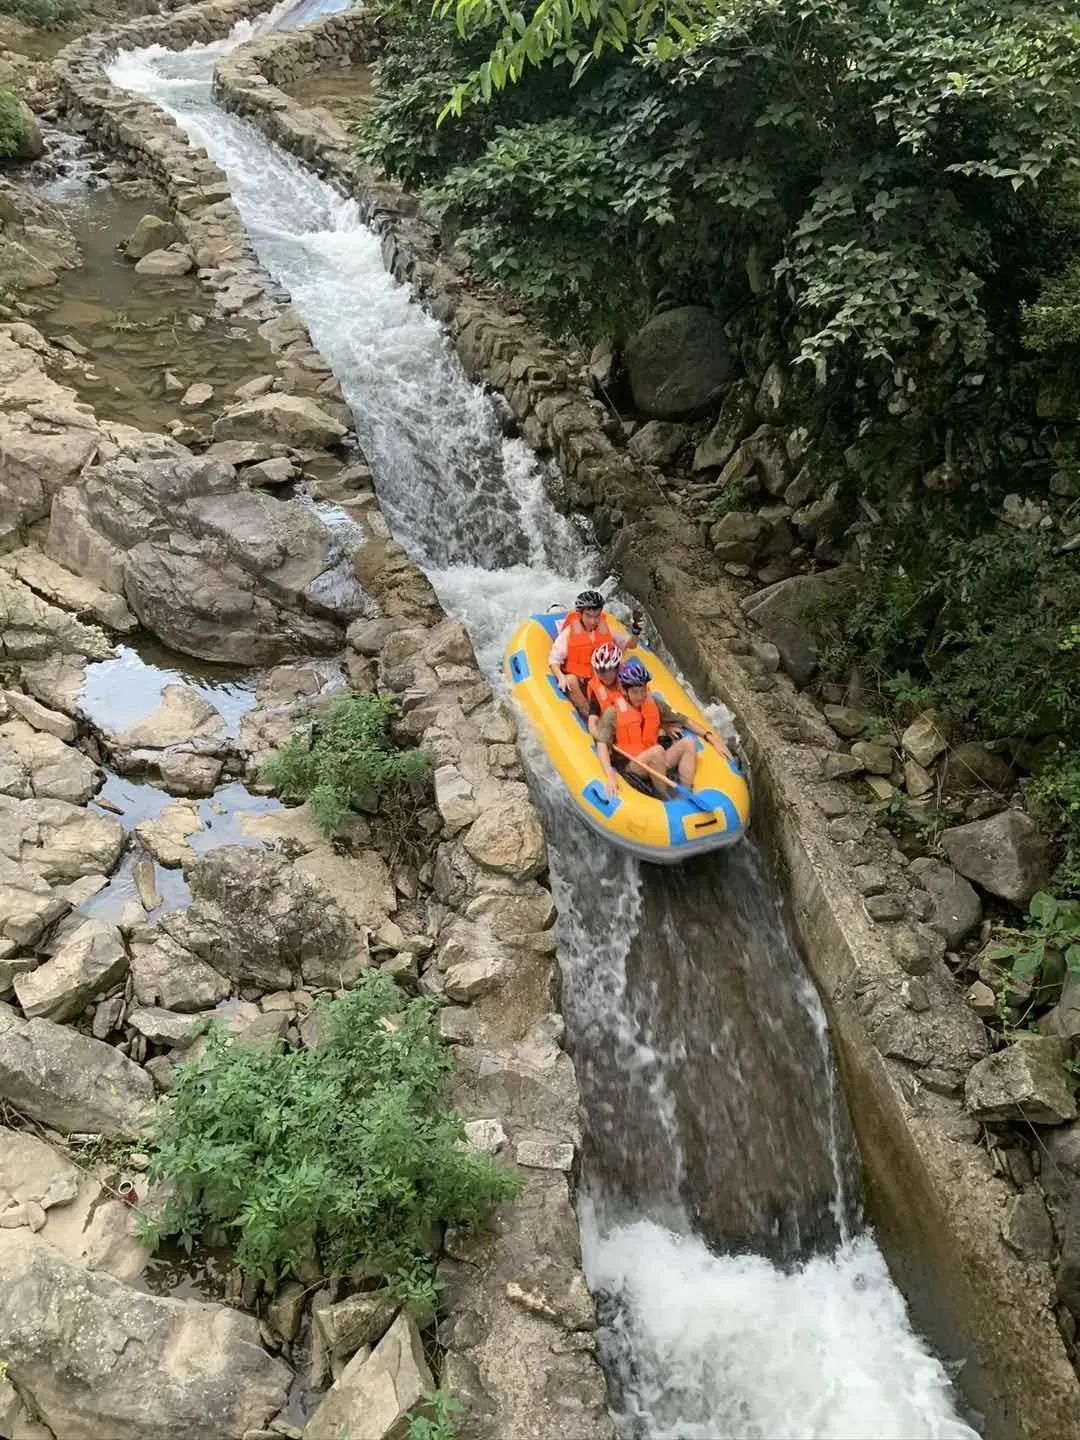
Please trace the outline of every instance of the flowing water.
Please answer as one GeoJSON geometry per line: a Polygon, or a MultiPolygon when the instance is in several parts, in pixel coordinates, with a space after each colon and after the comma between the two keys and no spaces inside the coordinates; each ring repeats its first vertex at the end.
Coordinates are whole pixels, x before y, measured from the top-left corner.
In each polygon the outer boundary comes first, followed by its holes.
{"type": "MultiPolygon", "coordinates": [[[[569,813],[541,764],[535,774],[551,837],[567,1027],[580,1078],[586,1135],[581,1220],[586,1272],[602,1308],[601,1346],[620,1432],[628,1440],[967,1440],[975,1434],[958,1416],[947,1372],[910,1328],[904,1303],[860,1217],[857,1161],[846,1110],[836,1085],[821,1006],[789,941],[753,845],[673,872],[642,867],[597,845],[569,813]]],[[[539,463],[520,441],[506,438],[496,406],[467,380],[439,328],[383,270],[379,242],[360,222],[356,208],[211,101],[210,80],[215,56],[283,19],[295,23],[341,5],[307,0],[237,29],[228,41],[175,54],[155,48],[117,57],[112,80],[163,105],[225,171],[262,263],[284,284],[344,389],[394,533],[428,572],[446,606],[469,626],[481,662],[496,679],[503,645],[520,614],[568,598],[599,569],[579,530],[550,507],[539,463]]]]}

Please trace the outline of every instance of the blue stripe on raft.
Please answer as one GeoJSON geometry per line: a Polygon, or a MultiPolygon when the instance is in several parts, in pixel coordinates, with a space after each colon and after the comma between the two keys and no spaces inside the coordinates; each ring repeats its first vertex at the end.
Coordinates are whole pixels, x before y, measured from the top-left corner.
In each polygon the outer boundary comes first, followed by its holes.
{"type": "Polygon", "coordinates": [[[707,813],[682,796],[665,803],[670,843],[674,846],[681,846],[719,834],[737,834],[744,827],[732,799],[721,791],[709,789],[694,792],[697,798],[711,811],[718,811],[723,818],[723,823],[704,831],[696,833],[687,833],[686,824],[689,819],[708,819],[707,813]]]}
{"type": "Polygon", "coordinates": [[[607,818],[611,818],[623,802],[617,796],[613,799],[608,799],[605,787],[595,779],[590,781],[581,792],[584,799],[595,809],[607,818]]]}
{"type": "Polygon", "coordinates": [[[527,655],[523,648],[510,655],[508,662],[508,668],[513,684],[519,684],[530,677],[531,669],[527,655]]]}
{"type": "Polygon", "coordinates": [[[744,778],[745,772],[737,761],[733,758],[727,757],[727,763],[732,773],[740,778],[744,778]]]}
{"type": "Polygon", "coordinates": [[[566,618],[568,612],[563,611],[549,613],[535,614],[529,618],[541,625],[552,639],[556,638],[560,626],[566,618]]]}
{"type": "Polygon", "coordinates": [[[553,672],[548,671],[546,677],[550,686],[556,693],[559,699],[570,703],[569,698],[560,688],[553,672]]]}

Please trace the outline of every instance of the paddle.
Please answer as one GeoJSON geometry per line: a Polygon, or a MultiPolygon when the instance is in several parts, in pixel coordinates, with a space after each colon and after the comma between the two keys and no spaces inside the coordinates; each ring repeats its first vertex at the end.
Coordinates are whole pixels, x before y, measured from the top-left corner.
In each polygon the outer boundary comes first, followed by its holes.
{"type": "Polygon", "coordinates": [[[632,763],[655,779],[674,789],[675,793],[690,801],[697,809],[707,814],[713,814],[715,809],[697,796],[692,789],[672,779],[668,776],[643,763],[618,746],[611,745],[610,749],[632,763]]]}

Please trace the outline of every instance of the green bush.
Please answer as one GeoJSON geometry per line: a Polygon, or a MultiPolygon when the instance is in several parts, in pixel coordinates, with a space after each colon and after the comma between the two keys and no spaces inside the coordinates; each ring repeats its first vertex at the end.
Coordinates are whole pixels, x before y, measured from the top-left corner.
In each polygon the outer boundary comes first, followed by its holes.
{"type": "Polygon", "coordinates": [[[0,87],[0,159],[16,158],[24,154],[27,138],[26,124],[18,96],[7,87],[0,87]]]}
{"type": "Polygon", "coordinates": [[[296,1051],[236,1044],[219,1030],[210,1029],[203,1054],[179,1068],[175,1087],[160,1113],[151,1149],[150,1179],[174,1182],[177,1197],[145,1230],[149,1243],[174,1235],[189,1248],[207,1227],[222,1227],[235,1247],[236,1263],[247,1273],[267,1277],[292,1272],[316,1258],[325,1274],[342,1273],[361,1262],[379,1269],[402,1300],[429,1309],[436,1295],[431,1250],[434,1227],[442,1223],[476,1227],[495,1204],[518,1193],[518,1180],[490,1158],[464,1148],[462,1122],[444,1107],[444,1082],[453,1062],[433,1023],[434,1001],[406,998],[390,977],[369,970],[355,990],[324,1006],[327,1034],[317,1049],[296,1051]]]}
{"type": "Polygon", "coordinates": [[[73,22],[82,15],[82,6],[75,0],[0,0],[0,14],[9,15],[26,25],[47,29],[54,29],[73,22]]]}
{"type": "Polygon", "coordinates": [[[374,799],[429,773],[432,759],[423,751],[398,749],[391,735],[389,726],[397,708],[394,699],[372,695],[356,695],[333,702],[322,717],[296,731],[291,739],[259,766],[259,779],[289,799],[308,802],[316,822],[330,835],[349,818],[354,802],[374,799]]]}
{"type": "Polygon", "coordinates": [[[1063,745],[1057,754],[1041,771],[1031,788],[1032,799],[1058,827],[1063,840],[1063,855],[1054,879],[1055,888],[1064,895],[1080,897],[1080,747],[1067,748],[1063,745]]]}

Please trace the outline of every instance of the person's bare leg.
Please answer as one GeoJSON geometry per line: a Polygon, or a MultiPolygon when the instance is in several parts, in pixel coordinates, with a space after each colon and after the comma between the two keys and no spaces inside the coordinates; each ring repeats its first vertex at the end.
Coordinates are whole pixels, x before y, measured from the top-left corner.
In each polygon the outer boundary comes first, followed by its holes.
{"type": "Polygon", "coordinates": [[[680,781],[685,786],[692,789],[697,766],[698,754],[696,744],[692,738],[687,737],[678,741],[668,753],[668,763],[676,762],[680,781]]]}
{"type": "Polygon", "coordinates": [[[661,745],[657,745],[647,749],[636,757],[631,767],[638,774],[650,780],[659,798],[667,800],[673,797],[674,789],[671,781],[659,778],[665,775],[668,767],[668,754],[661,745]]]}
{"type": "Polygon", "coordinates": [[[588,699],[581,681],[578,676],[568,676],[567,694],[578,712],[582,717],[587,719],[589,711],[588,699]]]}

